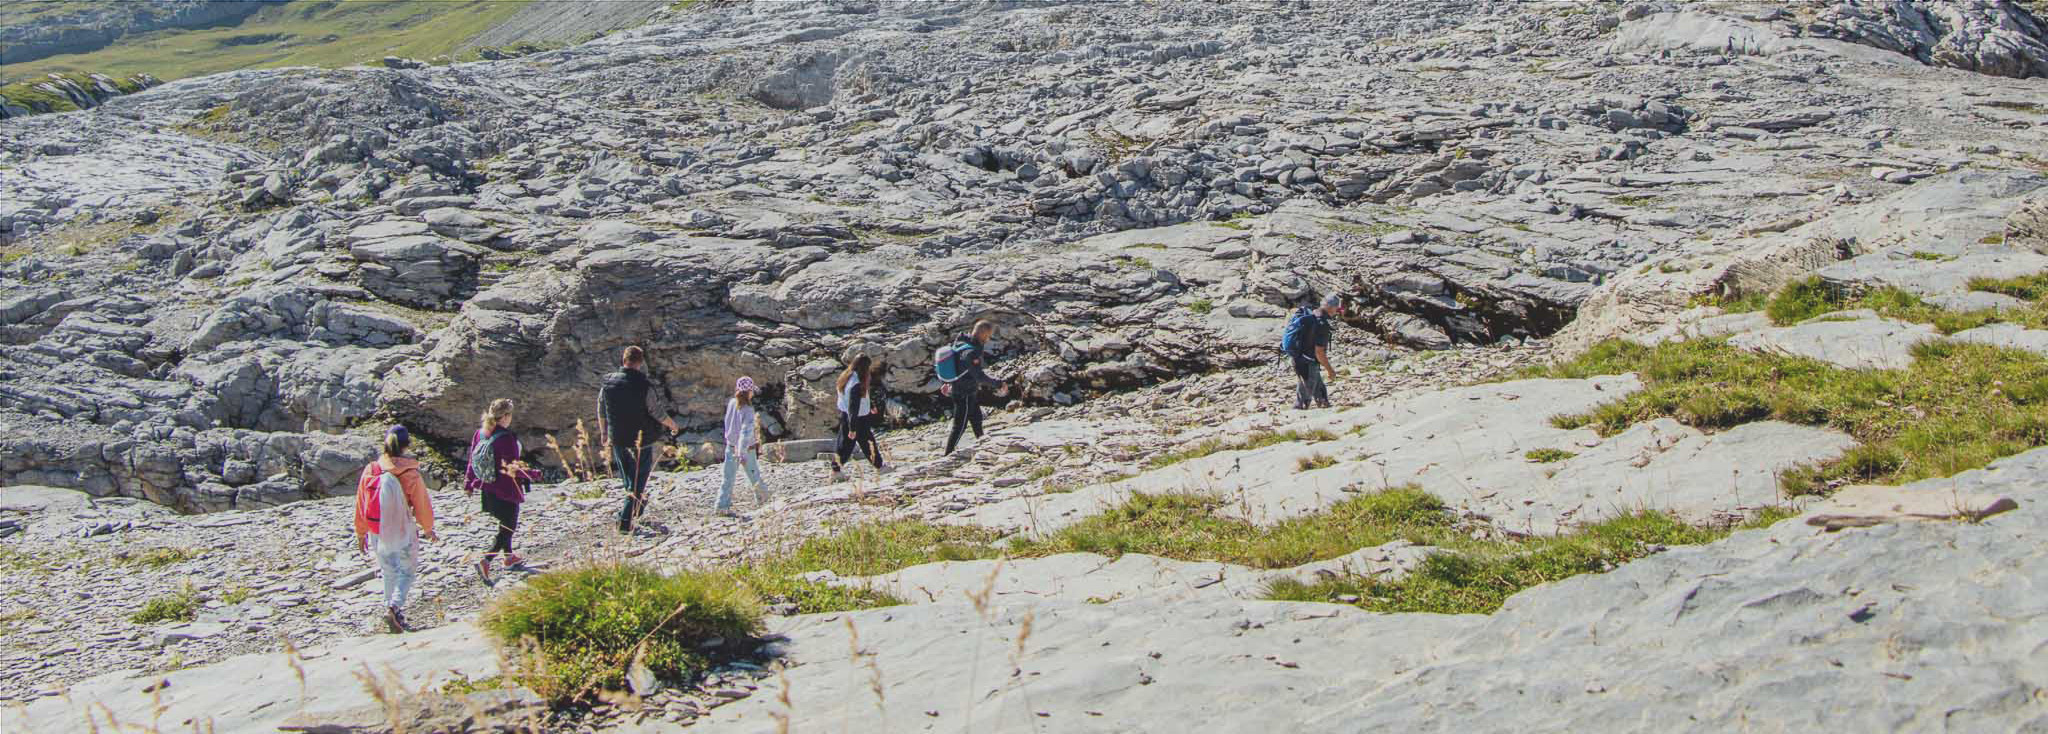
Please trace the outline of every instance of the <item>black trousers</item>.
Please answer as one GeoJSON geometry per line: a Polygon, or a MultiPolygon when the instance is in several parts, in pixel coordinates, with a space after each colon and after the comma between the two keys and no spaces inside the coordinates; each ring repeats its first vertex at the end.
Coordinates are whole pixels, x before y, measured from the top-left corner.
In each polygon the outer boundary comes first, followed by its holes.
{"type": "Polygon", "coordinates": [[[983,437],[983,413],[978,402],[978,390],[956,390],[954,397],[953,414],[953,422],[944,453],[949,454],[953,452],[970,424],[977,439],[983,437]]]}
{"type": "Polygon", "coordinates": [[[870,460],[877,469],[882,468],[883,462],[873,431],[876,420],[874,416],[852,417],[842,411],[836,436],[837,440],[837,459],[835,467],[842,467],[857,447],[870,460]],[[853,434],[852,438],[847,437],[849,433],[853,434]]]}
{"type": "Polygon", "coordinates": [[[483,511],[495,520],[497,527],[495,536],[487,554],[510,554],[512,550],[512,538],[517,527],[520,504],[501,499],[489,491],[481,491],[483,511]]]}
{"type": "Polygon", "coordinates": [[[654,446],[634,447],[615,445],[611,448],[614,472],[623,482],[628,495],[625,503],[618,514],[618,526],[621,532],[630,532],[645,509],[647,480],[653,467],[654,446]]]}

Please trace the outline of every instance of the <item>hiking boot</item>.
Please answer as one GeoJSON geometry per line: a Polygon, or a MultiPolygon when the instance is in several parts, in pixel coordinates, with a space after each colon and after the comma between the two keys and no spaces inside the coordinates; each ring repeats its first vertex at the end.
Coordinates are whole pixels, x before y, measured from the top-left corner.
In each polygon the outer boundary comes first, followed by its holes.
{"type": "Polygon", "coordinates": [[[387,606],[385,612],[383,620],[387,631],[394,634],[400,633],[404,631],[403,625],[399,609],[394,606],[387,606]]]}
{"type": "Polygon", "coordinates": [[[722,508],[717,508],[715,513],[718,517],[725,518],[737,518],[738,516],[736,512],[730,507],[724,507],[722,508]]]}
{"type": "Polygon", "coordinates": [[[838,483],[846,481],[846,476],[843,471],[835,468],[831,475],[830,482],[833,483],[838,483]]]}
{"type": "Polygon", "coordinates": [[[409,632],[413,631],[406,619],[402,610],[393,607],[393,615],[396,621],[398,633],[409,632]]]}
{"type": "Polygon", "coordinates": [[[767,504],[770,500],[770,496],[767,490],[763,486],[756,485],[754,489],[755,497],[757,504],[767,504]]]}
{"type": "Polygon", "coordinates": [[[507,570],[516,569],[524,569],[526,563],[524,558],[515,554],[507,554],[505,558],[505,566],[507,570]]]}
{"type": "Polygon", "coordinates": [[[491,557],[487,555],[477,563],[475,567],[481,582],[488,586],[493,584],[490,571],[491,557]]]}
{"type": "Polygon", "coordinates": [[[1328,401],[1322,401],[1318,402],[1316,407],[1320,409],[1328,409],[1332,407],[1328,401]]]}

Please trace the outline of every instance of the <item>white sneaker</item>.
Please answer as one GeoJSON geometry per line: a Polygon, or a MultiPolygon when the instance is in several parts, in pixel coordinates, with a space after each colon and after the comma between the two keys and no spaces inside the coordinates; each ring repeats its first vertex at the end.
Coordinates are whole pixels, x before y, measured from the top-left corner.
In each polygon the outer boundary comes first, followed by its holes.
{"type": "Polygon", "coordinates": [[[768,492],[764,487],[757,485],[754,489],[755,497],[757,504],[765,504],[770,501],[770,496],[768,492]]]}

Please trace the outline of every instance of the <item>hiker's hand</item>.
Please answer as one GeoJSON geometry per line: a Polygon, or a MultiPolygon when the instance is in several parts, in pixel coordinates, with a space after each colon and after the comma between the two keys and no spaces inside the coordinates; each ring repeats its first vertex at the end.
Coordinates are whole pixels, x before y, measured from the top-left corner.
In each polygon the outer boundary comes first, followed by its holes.
{"type": "Polygon", "coordinates": [[[438,542],[438,535],[432,531],[426,531],[422,533],[422,538],[429,542],[438,542]]]}

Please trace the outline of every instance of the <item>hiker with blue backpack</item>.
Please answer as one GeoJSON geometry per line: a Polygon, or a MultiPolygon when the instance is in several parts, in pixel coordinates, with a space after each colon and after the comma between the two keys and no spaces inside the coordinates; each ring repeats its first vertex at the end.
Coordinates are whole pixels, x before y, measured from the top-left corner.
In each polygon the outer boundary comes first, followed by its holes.
{"type": "Polygon", "coordinates": [[[985,387],[994,388],[998,396],[1007,395],[1008,387],[1004,382],[989,377],[984,370],[987,364],[986,347],[996,330],[994,323],[985,320],[976,322],[971,332],[962,335],[954,342],[934,354],[935,370],[941,382],[941,391],[952,398],[953,422],[945,450],[947,456],[954,452],[970,423],[978,442],[983,436],[983,416],[979,401],[979,392],[985,387]]]}
{"type": "Polygon", "coordinates": [[[1343,306],[1340,296],[1332,293],[1322,301],[1320,308],[1299,307],[1287,323],[1282,340],[1282,349],[1289,357],[1297,377],[1297,396],[1293,408],[1303,411],[1313,405],[1320,408],[1331,407],[1324,375],[1333,380],[1337,377],[1327,355],[1332,332],[1331,317],[1343,315],[1343,306]]]}
{"type": "Polygon", "coordinates": [[[833,467],[833,481],[844,479],[843,467],[856,448],[866,455],[879,473],[885,471],[884,462],[873,432],[879,417],[875,409],[874,390],[875,379],[873,359],[867,355],[859,355],[847,366],[836,382],[837,402],[839,421],[836,436],[837,442],[833,467]]]}
{"type": "Polygon", "coordinates": [[[491,567],[493,559],[501,558],[508,570],[523,566],[524,560],[512,551],[512,541],[527,485],[540,478],[540,473],[525,466],[522,460],[523,448],[511,426],[516,406],[511,399],[500,399],[490,403],[480,419],[480,427],[473,436],[464,473],[465,493],[480,493],[483,512],[492,518],[496,526],[492,543],[476,566],[480,580],[487,585],[492,584],[491,567]]]}
{"type": "Polygon", "coordinates": [[[409,431],[395,424],[384,435],[381,457],[365,466],[359,479],[354,518],[354,530],[359,552],[376,556],[383,579],[384,626],[392,633],[410,631],[402,613],[417,573],[419,540],[435,541],[433,508],[417,460],[405,456],[410,443],[409,431]]]}

